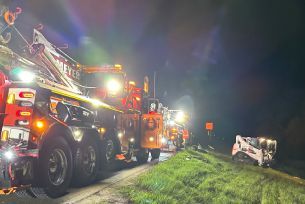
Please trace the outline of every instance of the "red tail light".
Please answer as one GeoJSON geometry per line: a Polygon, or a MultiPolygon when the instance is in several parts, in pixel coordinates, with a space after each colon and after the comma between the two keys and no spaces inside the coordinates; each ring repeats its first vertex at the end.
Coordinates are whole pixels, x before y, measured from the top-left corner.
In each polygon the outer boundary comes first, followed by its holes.
{"type": "Polygon", "coordinates": [[[31,112],[29,111],[18,111],[17,114],[19,116],[31,116],[31,112]]]}
{"type": "Polygon", "coordinates": [[[20,98],[33,98],[34,97],[34,93],[30,92],[20,92],[19,95],[20,98]]]}

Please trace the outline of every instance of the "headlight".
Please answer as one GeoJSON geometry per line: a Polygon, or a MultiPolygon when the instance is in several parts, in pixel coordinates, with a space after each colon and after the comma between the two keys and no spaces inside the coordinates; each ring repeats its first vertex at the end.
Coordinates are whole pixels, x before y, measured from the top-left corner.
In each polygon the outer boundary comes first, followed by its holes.
{"type": "Polygon", "coordinates": [[[76,128],[72,128],[72,131],[73,137],[77,142],[81,142],[83,137],[83,131],[80,129],[76,128]]]}
{"type": "Polygon", "coordinates": [[[121,89],[122,88],[121,83],[116,80],[110,80],[109,82],[108,80],[106,87],[107,85],[107,89],[108,91],[111,95],[115,95],[118,94],[118,93],[121,89]]]}
{"type": "Polygon", "coordinates": [[[175,120],[180,123],[186,122],[185,121],[185,116],[184,112],[181,111],[177,113],[175,120]]]}
{"type": "Polygon", "coordinates": [[[4,152],[4,157],[8,160],[12,160],[14,157],[15,156],[12,150],[7,150],[9,151],[4,152]]]}

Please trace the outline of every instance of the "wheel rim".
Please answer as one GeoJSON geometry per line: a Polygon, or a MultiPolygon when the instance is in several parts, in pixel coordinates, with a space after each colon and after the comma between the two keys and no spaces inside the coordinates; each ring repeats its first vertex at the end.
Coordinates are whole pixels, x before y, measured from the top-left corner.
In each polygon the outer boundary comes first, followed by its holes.
{"type": "Polygon", "coordinates": [[[113,157],[114,145],[113,141],[111,140],[107,140],[106,153],[106,159],[109,160],[113,157]]]}
{"type": "Polygon", "coordinates": [[[67,158],[63,150],[59,149],[54,149],[54,150],[50,156],[48,164],[48,172],[49,180],[53,185],[58,186],[62,184],[65,180],[66,175],[67,171],[68,161],[67,163],[67,158]]]}
{"type": "Polygon", "coordinates": [[[83,164],[85,170],[87,174],[92,174],[95,168],[96,164],[96,154],[95,150],[92,146],[88,146],[88,147],[84,153],[83,164]]]}

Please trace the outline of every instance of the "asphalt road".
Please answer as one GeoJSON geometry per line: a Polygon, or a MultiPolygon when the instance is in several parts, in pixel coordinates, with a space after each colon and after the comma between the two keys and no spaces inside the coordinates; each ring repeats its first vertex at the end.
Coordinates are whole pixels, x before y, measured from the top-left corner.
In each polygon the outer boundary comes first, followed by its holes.
{"type": "Polygon", "coordinates": [[[67,194],[57,199],[46,199],[24,198],[18,198],[13,195],[9,196],[0,196],[0,203],[29,203],[33,204],[38,203],[70,203],[68,204],[77,203],[128,203],[128,201],[119,194],[118,191],[121,187],[131,184],[133,180],[137,178],[141,174],[145,172],[160,162],[164,161],[171,157],[174,154],[171,152],[162,152],[159,160],[149,161],[147,164],[139,165],[135,162],[125,163],[120,165],[116,165],[116,169],[110,173],[104,174],[102,179],[95,183],[85,187],[79,188],[69,188],[67,194]]]}

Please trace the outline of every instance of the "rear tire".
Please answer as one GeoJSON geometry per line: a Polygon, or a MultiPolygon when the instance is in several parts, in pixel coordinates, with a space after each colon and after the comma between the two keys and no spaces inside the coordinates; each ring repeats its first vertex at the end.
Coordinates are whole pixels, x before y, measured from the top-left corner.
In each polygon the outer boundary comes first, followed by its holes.
{"type": "Polygon", "coordinates": [[[107,163],[109,163],[114,160],[116,155],[120,153],[120,144],[117,138],[111,137],[113,136],[109,136],[104,139],[105,148],[105,154],[107,163]]]}
{"type": "Polygon", "coordinates": [[[88,185],[92,183],[96,180],[101,159],[100,160],[100,156],[98,148],[98,141],[94,138],[90,136],[86,136],[79,146],[76,151],[75,162],[74,160],[75,166],[75,170],[73,176],[76,185],[79,186],[83,186],[88,185]]]}
{"type": "Polygon", "coordinates": [[[149,153],[148,149],[141,149],[137,152],[136,157],[137,161],[139,164],[143,164],[147,162],[148,161],[149,153]]]}
{"type": "Polygon", "coordinates": [[[70,148],[68,144],[64,138],[60,137],[55,137],[57,138],[52,138],[47,141],[46,142],[41,151],[40,155],[39,165],[40,169],[37,171],[40,173],[39,178],[39,183],[42,188],[40,193],[43,192],[51,198],[55,198],[63,195],[66,191],[70,184],[72,176],[72,156],[70,148]]]}
{"type": "Polygon", "coordinates": [[[153,149],[152,148],[151,153],[152,160],[159,159],[161,150],[159,149],[153,149]]]}

